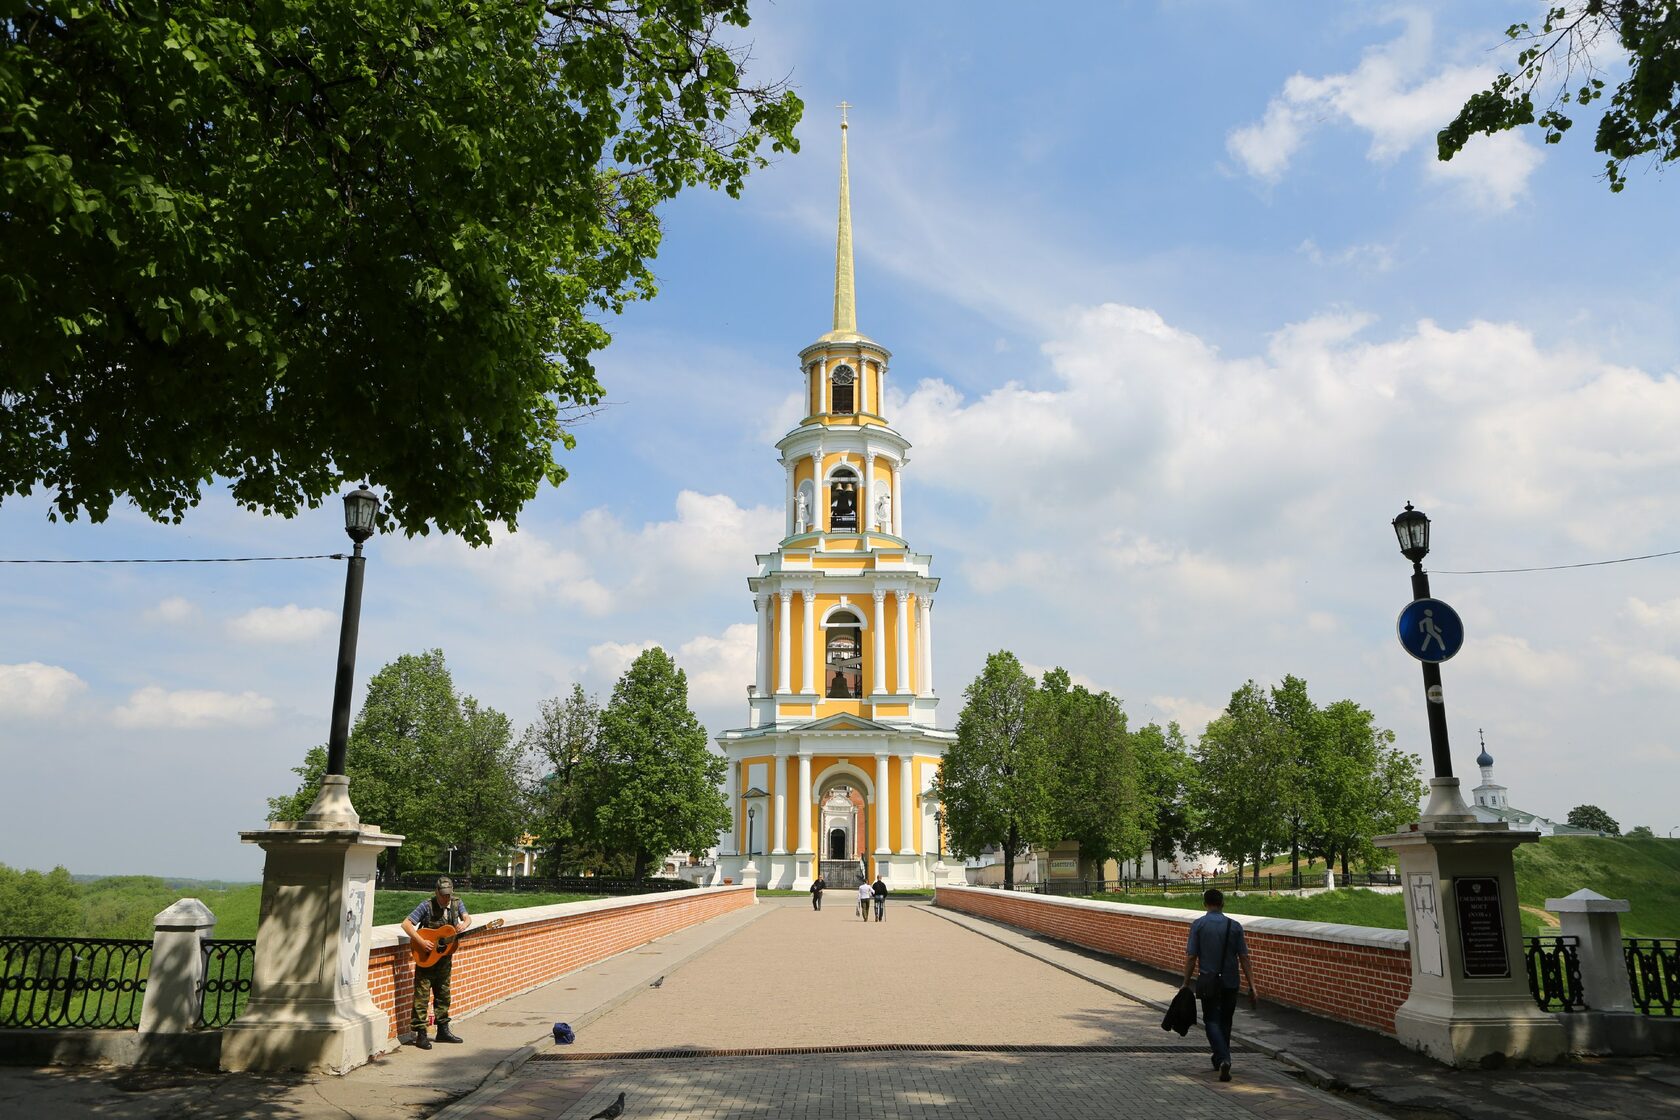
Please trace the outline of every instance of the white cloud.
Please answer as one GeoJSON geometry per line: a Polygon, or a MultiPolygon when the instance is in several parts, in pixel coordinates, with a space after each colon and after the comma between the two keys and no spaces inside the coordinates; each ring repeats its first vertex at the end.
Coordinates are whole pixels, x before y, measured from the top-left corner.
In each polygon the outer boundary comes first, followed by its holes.
{"type": "Polygon", "coordinates": [[[587,651],[587,667],[589,676],[603,685],[608,690],[640,654],[661,644],[656,641],[646,640],[638,642],[603,642],[590,647],[587,651]]]}
{"type": "Polygon", "coordinates": [[[87,690],[87,684],[76,674],[68,669],[39,662],[26,662],[14,664],[0,664],[0,716],[17,716],[33,718],[55,715],[65,710],[73,701],[87,690]]]}
{"type": "Polygon", "coordinates": [[[1133,721],[1139,726],[1151,722],[1157,722],[1163,725],[1170,722],[1177,722],[1184,734],[1192,740],[1200,735],[1208,723],[1219,716],[1223,710],[1222,705],[1208,704],[1192,698],[1173,696],[1158,695],[1148,698],[1146,717],[1133,721]]]}
{"type": "Polygon", "coordinates": [[[730,714],[738,716],[743,714],[747,687],[753,683],[756,671],[757,628],[752,622],[729,625],[720,636],[701,635],[685,643],[677,650],[676,661],[688,676],[690,702],[692,706],[733,709],[730,714]]]}
{"type": "Polygon", "coordinates": [[[160,687],[150,686],[133,691],[126,703],[113,711],[113,720],[119,726],[131,728],[194,730],[218,726],[249,727],[261,726],[271,720],[275,706],[273,701],[253,691],[238,693],[204,690],[166,690],[160,687]]]}
{"type": "Polygon", "coordinates": [[[1367,133],[1367,160],[1385,165],[1422,148],[1429,177],[1454,185],[1472,202],[1491,209],[1507,209],[1519,198],[1541,158],[1540,150],[1517,132],[1473,139],[1454,159],[1444,164],[1435,159],[1434,134],[1454,117],[1468,96],[1487,86],[1497,72],[1486,66],[1464,66],[1441,62],[1434,47],[1431,20],[1425,13],[1402,13],[1406,28],[1396,40],[1366,50],[1358,66],[1349,72],[1314,78],[1297,73],[1286,80],[1281,93],[1271,100],[1259,122],[1232,130],[1227,139],[1227,151],[1250,175],[1268,183],[1280,182],[1311,131],[1327,122],[1343,122],[1367,133]]]}
{"type": "Polygon", "coordinates": [[[146,620],[157,623],[174,625],[193,621],[198,615],[198,607],[183,597],[175,596],[164,599],[145,612],[146,620]]]}
{"type": "Polygon", "coordinates": [[[233,637],[245,641],[263,643],[283,643],[307,641],[330,631],[339,621],[339,616],[333,612],[322,608],[302,608],[294,603],[281,607],[259,607],[229,620],[228,630],[233,637]]]}
{"type": "Polygon", "coordinates": [[[1680,598],[1670,599],[1656,603],[1649,603],[1638,597],[1629,597],[1626,606],[1626,614],[1639,625],[1647,628],[1674,631],[1680,631],[1680,598]]]}
{"type": "Polygon", "coordinates": [[[1491,634],[1478,639],[1476,655],[1484,670],[1497,679],[1530,689],[1541,689],[1559,686],[1575,678],[1578,672],[1574,659],[1559,651],[1534,648],[1527,639],[1505,634],[1491,634]]]}
{"type": "Polygon", "coordinates": [[[1391,270],[1396,263],[1393,246],[1377,243],[1359,243],[1346,246],[1341,249],[1327,251],[1318,246],[1315,240],[1308,238],[1297,247],[1297,252],[1316,265],[1348,267],[1362,272],[1385,273],[1391,270]]]}

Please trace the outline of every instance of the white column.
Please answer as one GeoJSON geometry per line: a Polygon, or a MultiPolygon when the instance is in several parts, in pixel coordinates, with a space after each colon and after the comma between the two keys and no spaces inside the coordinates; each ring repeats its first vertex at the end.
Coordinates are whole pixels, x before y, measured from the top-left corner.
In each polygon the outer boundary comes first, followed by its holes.
{"type": "Polygon", "coordinates": [[[779,753],[775,757],[774,834],[771,855],[785,855],[787,784],[787,756],[779,753]]]}
{"type": "Polygon", "coordinates": [[[933,644],[931,634],[931,614],[934,603],[934,596],[928,595],[923,598],[922,633],[923,692],[927,695],[934,695],[933,656],[933,644]]]}
{"type": "Polygon", "coordinates": [[[728,758],[726,774],[726,797],[728,802],[731,825],[726,843],[720,849],[721,855],[733,855],[739,853],[739,814],[740,814],[738,777],[740,764],[732,758],[728,758]]]}
{"type": "Polygon", "coordinates": [[[902,463],[894,461],[892,468],[892,499],[893,535],[903,537],[903,512],[902,463]]]}
{"type": "Polygon", "coordinates": [[[873,496],[874,486],[874,464],[876,456],[874,452],[866,450],[863,457],[864,461],[863,489],[862,498],[864,504],[862,525],[865,531],[873,530],[878,527],[875,517],[873,496]]]}
{"type": "Polygon", "coordinates": [[[816,630],[814,609],[815,591],[810,588],[802,588],[801,592],[803,603],[804,648],[803,652],[802,693],[813,694],[816,690],[814,679],[816,659],[816,630]]]}
{"type": "Polygon", "coordinates": [[[142,1007],[140,1025],[143,1034],[188,1034],[196,1029],[202,1005],[205,962],[202,940],[213,935],[216,919],[212,912],[197,898],[183,898],[155,915],[150,974],[142,1007]]]}
{"type": "Polygon", "coordinates": [[[909,592],[905,589],[895,589],[897,641],[896,693],[903,694],[910,692],[909,677],[909,633],[910,627],[907,603],[909,592]]]}
{"type": "Polygon", "coordinates": [[[878,695],[886,693],[884,623],[884,607],[885,589],[877,587],[872,590],[874,606],[873,627],[873,692],[878,695]]]}
{"type": "Polygon", "coordinates": [[[830,409],[829,371],[826,357],[819,367],[819,398],[822,413],[828,413],[830,409]]]}
{"type": "Polygon", "coordinates": [[[813,469],[813,485],[811,519],[811,531],[822,532],[827,530],[828,499],[823,480],[823,452],[819,450],[811,453],[813,469]]]}
{"type": "Polygon", "coordinates": [[[799,854],[810,854],[812,850],[811,845],[812,811],[811,774],[811,753],[802,749],[798,756],[798,785],[794,792],[798,800],[798,839],[796,850],[799,854]]]}
{"type": "Polygon", "coordinates": [[[754,600],[757,619],[758,643],[755,681],[758,695],[765,696],[770,694],[770,663],[772,639],[771,604],[773,597],[766,593],[756,594],[754,600]]]}
{"type": "Polygon", "coordinates": [[[917,608],[916,612],[917,624],[916,647],[917,654],[916,691],[918,695],[927,695],[931,693],[932,683],[928,660],[928,653],[930,646],[928,626],[931,604],[926,594],[919,594],[917,598],[917,608]]]}
{"type": "Polygon", "coordinates": [[[780,611],[780,628],[778,646],[778,655],[779,666],[777,690],[779,694],[785,694],[791,691],[791,607],[792,589],[783,589],[779,591],[780,611]]]}
{"type": "Polygon", "coordinates": [[[899,756],[900,765],[899,770],[900,790],[901,840],[900,855],[913,855],[917,851],[913,826],[912,756],[907,753],[899,756]]]}
{"type": "Polygon", "coordinates": [[[795,510],[796,500],[795,465],[794,460],[788,460],[785,464],[786,481],[785,522],[785,531],[784,536],[793,536],[795,529],[795,510]]]}
{"type": "Polygon", "coordinates": [[[876,754],[876,798],[877,812],[875,852],[879,854],[891,854],[889,829],[890,823],[890,809],[888,797],[888,755],[883,752],[876,754]]]}

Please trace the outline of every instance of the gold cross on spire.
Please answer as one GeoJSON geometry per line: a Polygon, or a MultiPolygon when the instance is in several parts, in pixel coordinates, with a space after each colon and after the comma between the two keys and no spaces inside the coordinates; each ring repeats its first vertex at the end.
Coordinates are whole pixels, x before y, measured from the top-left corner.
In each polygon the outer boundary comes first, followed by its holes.
{"type": "Polygon", "coordinates": [[[847,110],[853,106],[848,102],[844,100],[836,106],[841,110],[842,116],[841,127],[847,127],[847,110]]]}

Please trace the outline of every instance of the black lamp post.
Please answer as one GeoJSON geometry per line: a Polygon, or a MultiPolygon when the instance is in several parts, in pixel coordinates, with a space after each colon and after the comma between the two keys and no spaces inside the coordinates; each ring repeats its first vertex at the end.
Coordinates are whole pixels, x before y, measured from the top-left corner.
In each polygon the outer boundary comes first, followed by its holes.
{"type": "MultiPolygon", "coordinates": [[[[1425,514],[1417,510],[1408,502],[1404,510],[1392,522],[1403,556],[1413,562],[1412,591],[1415,600],[1431,598],[1428,576],[1422,567],[1422,561],[1429,551],[1430,537],[1430,522],[1425,514]]],[[[1439,665],[1432,661],[1423,661],[1422,666],[1434,769],[1436,778],[1449,778],[1453,776],[1439,665]]]]}
{"type": "Polygon", "coordinates": [[[937,863],[943,863],[942,857],[943,825],[944,815],[941,807],[936,807],[935,811],[936,827],[936,831],[937,863]]]}
{"type": "Polygon", "coordinates": [[[750,862],[753,854],[754,821],[756,814],[756,806],[749,806],[747,811],[748,823],[748,850],[747,855],[750,862]]]}
{"type": "Polygon", "coordinates": [[[345,775],[347,742],[365,563],[363,545],[374,533],[379,504],[378,496],[364,486],[344,495],[346,533],[354,543],[353,554],[348,561],[327,765],[328,775],[345,775]]]}

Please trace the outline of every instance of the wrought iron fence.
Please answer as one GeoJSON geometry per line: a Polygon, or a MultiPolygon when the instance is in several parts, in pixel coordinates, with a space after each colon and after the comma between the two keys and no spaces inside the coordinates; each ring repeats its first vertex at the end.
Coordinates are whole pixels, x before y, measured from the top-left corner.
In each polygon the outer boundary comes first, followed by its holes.
{"type": "Polygon", "coordinates": [[[1643,1014],[1675,1016],[1677,999],[1680,994],[1680,938],[1623,938],[1623,947],[1629,981],[1635,1004],[1643,1014]]]}
{"type": "Polygon", "coordinates": [[[256,942],[252,940],[218,940],[204,939],[201,944],[205,958],[201,1005],[198,1027],[208,1029],[222,1028],[232,1022],[245,1007],[252,987],[256,942]]]}
{"type": "Polygon", "coordinates": [[[1570,1012],[1584,1009],[1585,1002],[1580,969],[1578,937],[1566,935],[1543,935],[1524,938],[1525,950],[1524,956],[1530,992],[1543,1010],[1570,1012]]]}
{"type": "Polygon", "coordinates": [[[135,1029],[139,1026],[152,946],[151,940],[49,937],[0,937],[0,1027],[19,1028],[135,1029]]]}
{"type": "MultiPolygon", "coordinates": [[[[587,876],[567,877],[512,877],[457,874],[450,876],[456,893],[475,891],[491,893],[514,892],[575,893],[601,895],[623,895],[694,889],[696,884],[684,880],[616,878],[587,876]]],[[[434,874],[407,874],[397,877],[398,889],[432,891],[438,875],[434,874]]]]}

